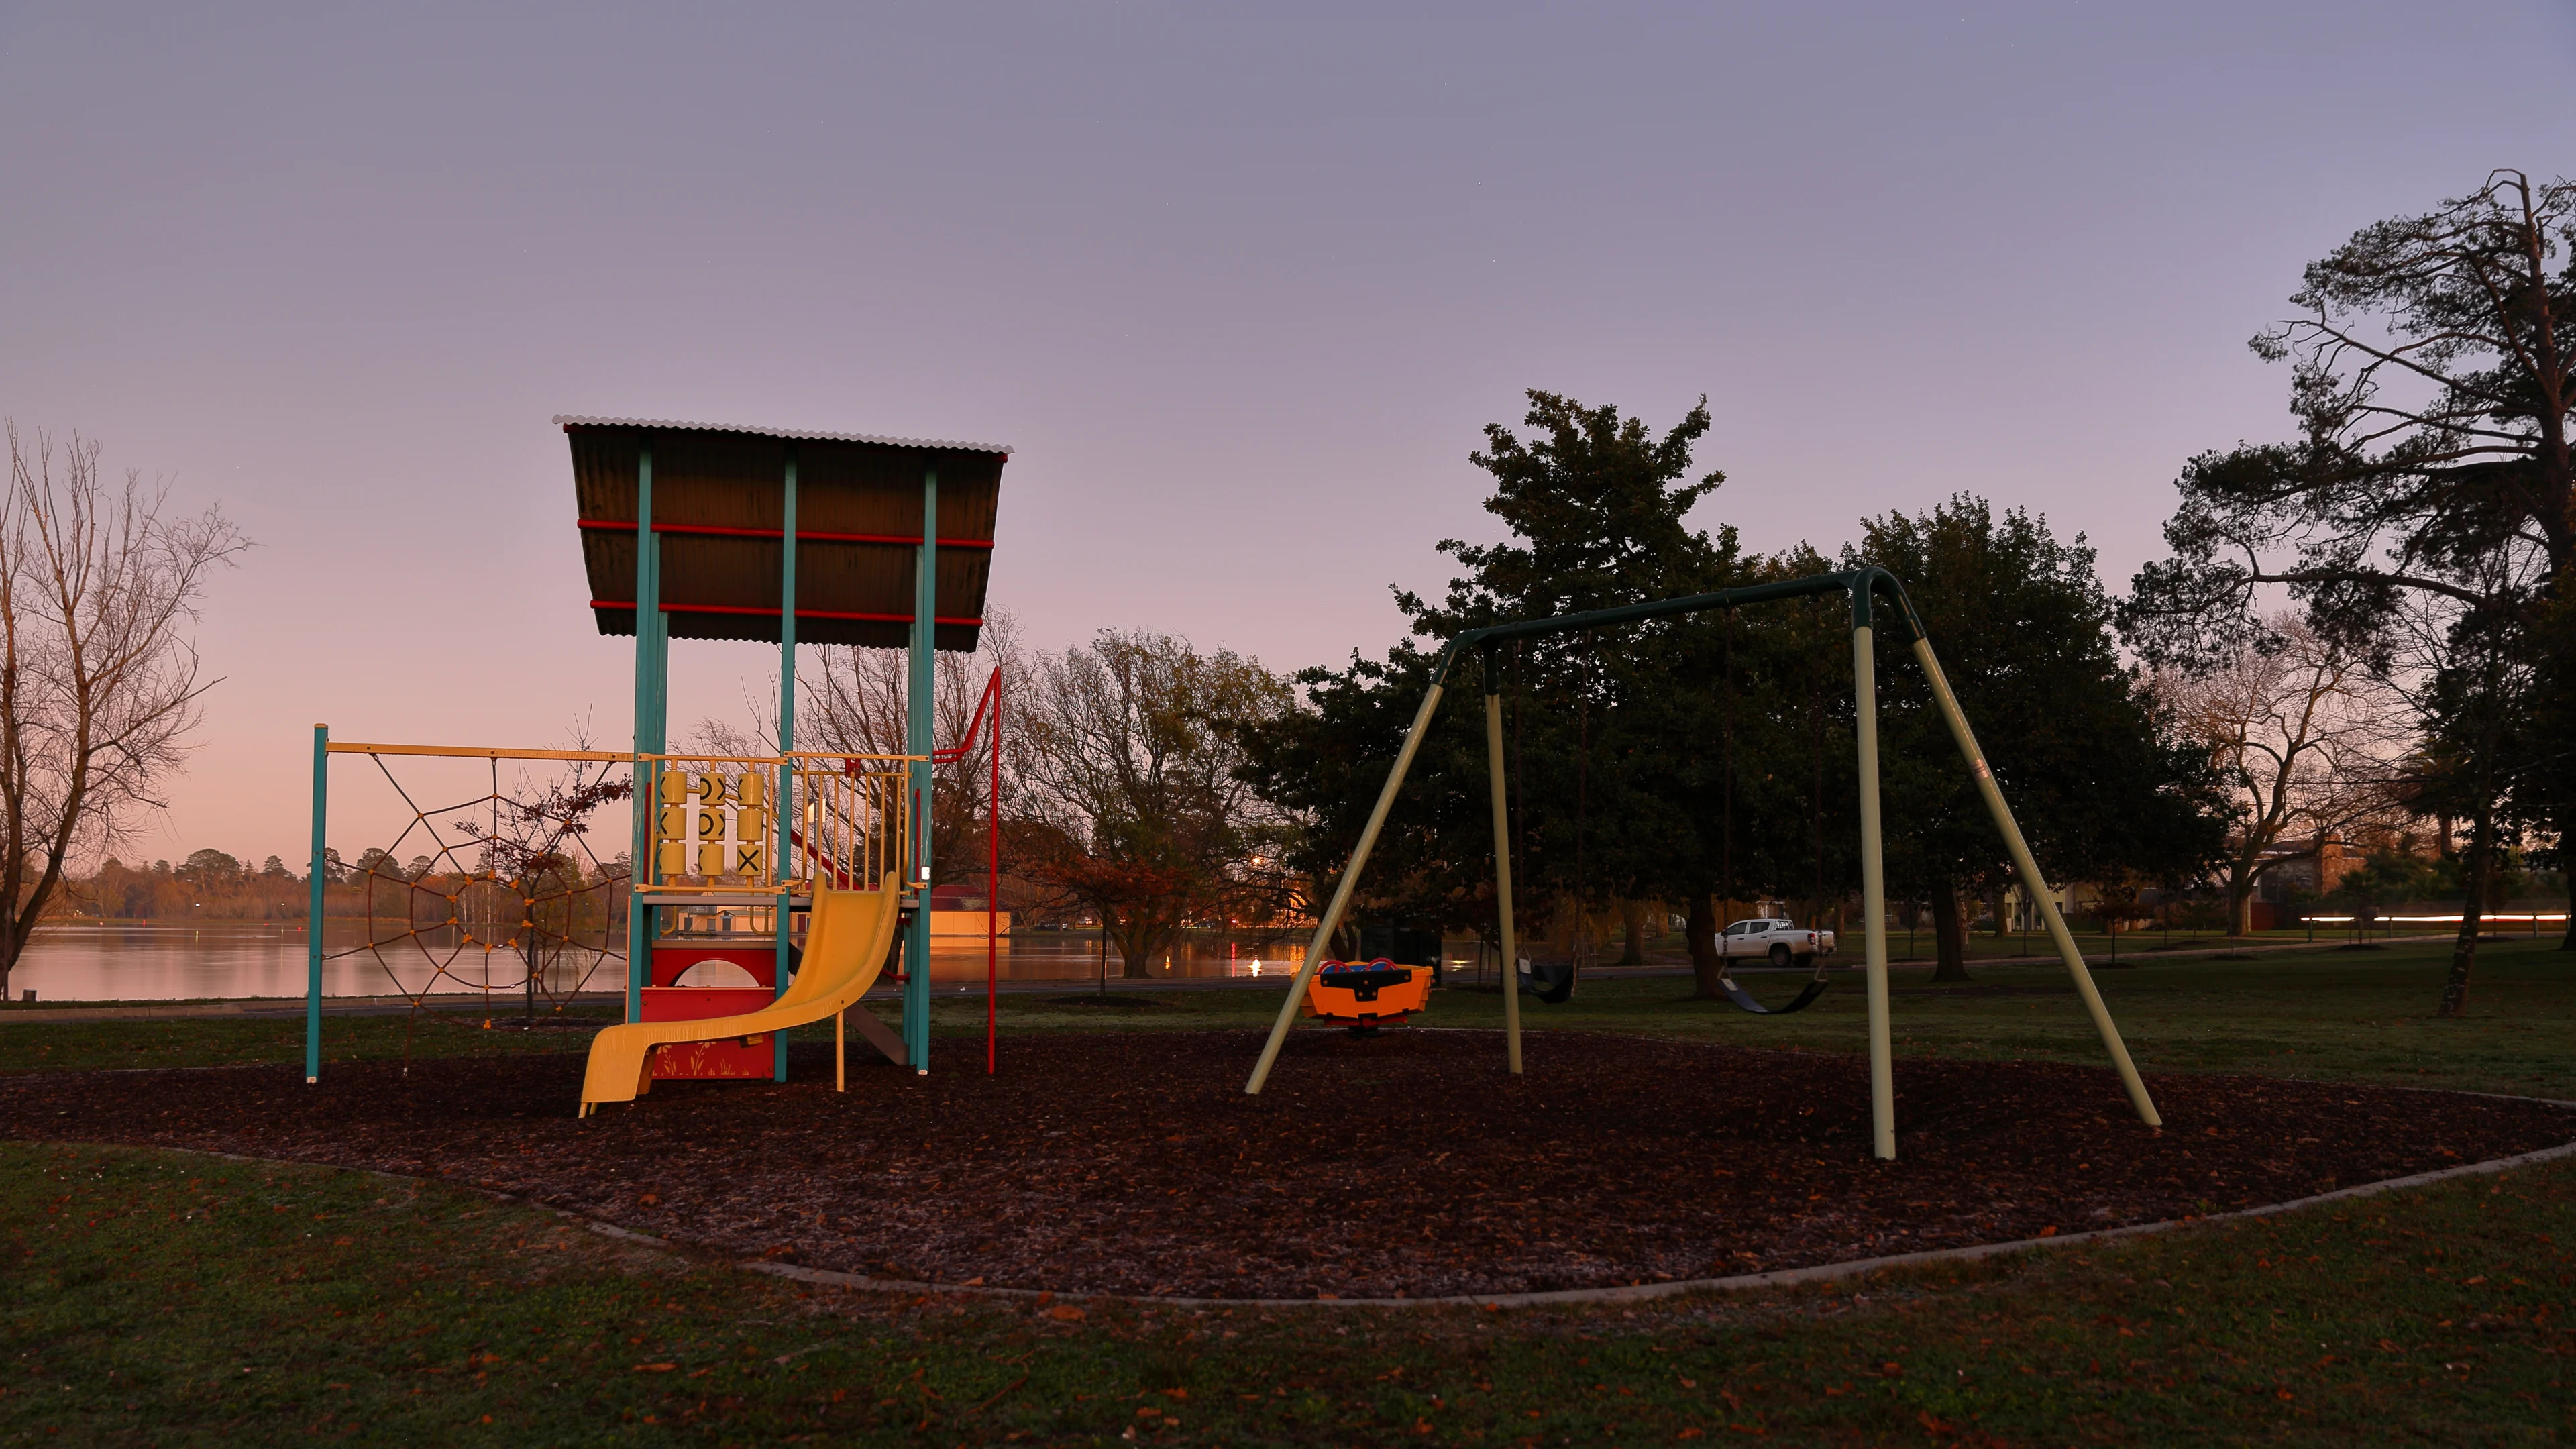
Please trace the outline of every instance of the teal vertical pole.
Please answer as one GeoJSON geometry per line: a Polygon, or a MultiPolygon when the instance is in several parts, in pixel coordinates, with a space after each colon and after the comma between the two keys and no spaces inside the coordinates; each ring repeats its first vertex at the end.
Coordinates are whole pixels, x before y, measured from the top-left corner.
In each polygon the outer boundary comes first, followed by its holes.
{"type": "Polygon", "coordinates": [[[923,486],[922,539],[919,549],[908,672],[906,754],[915,756],[908,768],[914,843],[910,885],[915,891],[915,909],[905,945],[907,968],[904,1021],[907,1052],[919,1075],[928,1072],[931,914],[930,902],[931,848],[930,809],[934,777],[928,757],[933,747],[937,558],[938,476],[935,466],[926,469],[923,486]]]}
{"type": "MultiPolygon", "coordinates": [[[[788,835],[794,802],[793,751],[795,699],[798,506],[798,452],[793,443],[787,446],[784,464],[780,633],[780,688],[777,750],[781,759],[772,805],[778,824],[776,848],[771,858],[779,889],[775,914],[776,961],[775,994],[783,996],[789,984],[790,918],[788,835]]],[[[787,1040],[784,1031],[775,1034],[774,1081],[787,1080],[787,1040]]]]}
{"type": "Polygon", "coordinates": [[[318,1082],[321,1053],[321,1011],[325,913],[328,725],[316,723],[314,730],[311,855],[309,874],[308,967],[305,1065],[308,1084],[318,1082]]]}
{"type": "Polygon", "coordinates": [[[629,966],[626,997],[626,1021],[640,1021],[641,991],[648,978],[653,929],[652,913],[640,888],[653,882],[653,824],[656,808],[656,766],[642,757],[661,752],[662,693],[658,676],[663,659],[659,644],[658,553],[652,515],[653,447],[649,434],[639,444],[637,483],[636,642],[633,738],[633,812],[631,886],[640,890],[629,898],[629,966]]]}

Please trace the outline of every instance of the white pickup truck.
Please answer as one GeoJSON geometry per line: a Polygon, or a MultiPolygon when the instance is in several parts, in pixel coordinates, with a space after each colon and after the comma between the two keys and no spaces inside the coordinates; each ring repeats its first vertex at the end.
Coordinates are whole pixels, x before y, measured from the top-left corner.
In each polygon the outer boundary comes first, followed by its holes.
{"type": "Polygon", "coordinates": [[[1787,919],[1749,919],[1728,925],[1717,940],[1720,958],[1765,957],[1772,965],[1812,964],[1818,956],[1830,956],[1837,949],[1835,932],[1800,929],[1787,919]]]}

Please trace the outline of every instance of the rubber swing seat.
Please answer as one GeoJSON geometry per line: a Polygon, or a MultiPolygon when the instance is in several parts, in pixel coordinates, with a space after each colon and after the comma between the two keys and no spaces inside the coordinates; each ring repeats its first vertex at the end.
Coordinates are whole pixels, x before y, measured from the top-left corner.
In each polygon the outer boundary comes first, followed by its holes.
{"type": "Polygon", "coordinates": [[[1570,998],[1574,983],[1574,969],[1570,962],[1530,962],[1525,960],[1519,966],[1519,989],[1548,1004],[1561,1004],[1570,998]]]}
{"type": "Polygon", "coordinates": [[[1828,983],[1820,970],[1788,1004],[1776,1007],[1766,1006],[1750,994],[1729,975],[1720,975],[1719,983],[1732,1003],[1741,1010],[1753,1014],[1790,1014],[1807,1008],[1826,991],[1828,983]]]}

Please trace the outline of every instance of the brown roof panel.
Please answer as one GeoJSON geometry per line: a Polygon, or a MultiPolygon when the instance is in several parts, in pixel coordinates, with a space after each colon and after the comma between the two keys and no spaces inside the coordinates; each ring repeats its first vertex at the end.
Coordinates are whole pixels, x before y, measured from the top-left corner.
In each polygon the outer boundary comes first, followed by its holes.
{"type": "Polygon", "coordinates": [[[777,641],[783,547],[783,473],[789,447],[797,451],[799,476],[797,635],[800,641],[900,648],[908,643],[922,515],[923,473],[935,467],[940,481],[937,648],[966,652],[976,647],[988,586],[1001,471],[1010,450],[999,446],[637,420],[558,417],[569,438],[583,551],[597,628],[604,634],[631,635],[635,628],[634,591],[637,465],[644,438],[654,441],[654,527],[662,542],[661,594],[671,637],[777,641]]]}

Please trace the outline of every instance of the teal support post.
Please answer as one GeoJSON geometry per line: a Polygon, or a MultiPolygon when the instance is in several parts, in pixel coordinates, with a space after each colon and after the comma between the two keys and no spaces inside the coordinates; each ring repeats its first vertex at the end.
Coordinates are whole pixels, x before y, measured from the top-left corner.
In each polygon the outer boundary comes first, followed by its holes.
{"type": "Polygon", "coordinates": [[[321,1015],[327,854],[326,850],[328,725],[317,723],[314,729],[311,841],[309,876],[308,963],[305,1069],[308,1085],[318,1081],[321,1052],[321,1015]]]}
{"type": "MultiPolygon", "coordinates": [[[[653,445],[648,434],[639,445],[637,484],[636,659],[634,684],[632,838],[630,886],[639,889],[652,883],[657,769],[645,756],[662,752],[666,703],[661,676],[667,657],[660,638],[659,553],[652,515],[653,445]]],[[[646,897],[639,893],[630,895],[626,1021],[640,1021],[641,991],[647,981],[655,923],[646,897]]]]}
{"type": "MultiPolygon", "coordinates": [[[[779,886],[775,916],[776,961],[775,994],[782,997],[788,988],[791,946],[788,838],[794,805],[794,770],[792,761],[795,703],[798,503],[799,499],[798,452],[790,443],[784,463],[780,635],[780,688],[777,749],[781,758],[772,805],[779,825],[772,869],[779,886]]],[[[775,1035],[774,1082],[787,1081],[787,1036],[783,1030],[775,1035]]]]}
{"type": "Polygon", "coordinates": [[[928,1071],[931,921],[930,893],[932,768],[929,758],[933,747],[937,557],[938,475],[935,467],[926,469],[923,485],[922,536],[917,563],[916,590],[908,659],[906,753],[913,756],[908,772],[913,841],[910,888],[915,892],[915,908],[904,946],[907,974],[903,1020],[907,1053],[918,1075],[928,1071]]]}

